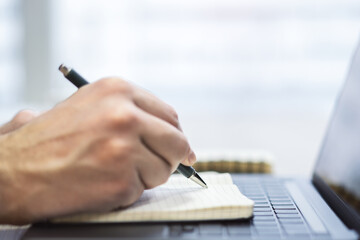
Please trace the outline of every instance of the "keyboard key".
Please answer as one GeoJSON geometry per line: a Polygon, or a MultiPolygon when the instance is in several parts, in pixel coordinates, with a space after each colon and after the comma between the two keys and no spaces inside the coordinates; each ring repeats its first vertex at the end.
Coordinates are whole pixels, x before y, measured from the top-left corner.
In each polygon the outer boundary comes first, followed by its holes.
{"type": "Polygon", "coordinates": [[[255,208],[254,206],[253,212],[273,212],[273,211],[270,207],[266,208],[261,207],[263,208],[255,208]]]}
{"type": "Polygon", "coordinates": [[[273,206],[272,208],[275,210],[296,210],[298,212],[295,206],[293,207],[279,206],[273,206]]]}
{"type": "Polygon", "coordinates": [[[257,187],[250,188],[246,188],[245,186],[244,191],[247,192],[263,192],[263,189],[261,188],[255,188],[257,187]]]}
{"type": "Polygon", "coordinates": [[[245,184],[244,187],[244,189],[249,190],[257,189],[261,190],[262,188],[262,186],[258,184],[245,184]]]}
{"type": "Polygon", "coordinates": [[[268,190],[266,191],[278,192],[282,192],[287,193],[286,189],[280,186],[281,187],[277,186],[264,186],[264,189],[268,190]]]}
{"type": "Polygon", "coordinates": [[[255,216],[273,216],[273,215],[272,211],[268,211],[262,212],[254,211],[253,214],[255,216]]]}
{"type": "Polygon", "coordinates": [[[274,206],[274,205],[272,206],[274,210],[296,210],[296,209],[295,205],[276,205],[274,206]]]}
{"type": "Polygon", "coordinates": [[[272,221],[260,221],[262,220],[258,221],[253,221],[253,225],[256,226],[271,226],[276,227],[278,226],[275,220],[275,219],[272,221]]]}
{"type": "Polygon", "coordinates": [[[244,193],[248,198],[252,199],[261,198],[265,199],[265,195],[263,194],[250,194],[244,193]]]}
{"type": "Polygon", "coordinates": [[[273,204],[293,204],[293,202],[292,201],[287,199],[273,200],[270,199],[270,203],[273,204]]]}
{"type": "Polygon", "coordinates": [[[247,191],[243,191],[243,193],[247,196],[251,196],[249,197],[254,196],[262,196],[262,197],[266,196],[264,192],[256,192],[250,191],[252,192],[247,191]]]}
{"type": "Polygon", "coordinates": [[[283,218],[290,219],[301,219],[300,214],[276,214],[276,215],[279,219],[283,218]]]}
{"type": "Polygon", "coordinates": [[[269,198],[271,202],[274,201],[286,201],[284,200],[288,201],[292,201],[291,200],[289,197],[285,196],[283,197],[269,197],[269,198]]]}
{"type": "Polygon", "coordinates": [[[270,207],[268,208],[254,208],[253,212],[273,212],[271,208],[270,207]]]}
{"type": "Polygon", "coordinates": [[[274,196],[269,196],[269,198],[274,200],[275,199],[280,199],[278,200],[284,199],[291,200],[287,194],[285,195],[278,195],[280,196],[272,195],[274,196]]]}
{"type": "Polygon", "coordinates": [[[276,212],[276,210],[281,210],[279,211],[284,210],[285,211],[286,210],[290,210],[294,211],[298,213],[297,209],[294,207],[273,207],[273,208],[276,212]]]}
{"type": "Polygon", "coordinates": [[[278,209],[274,211],[276,214],[298,214],[298,211],[295,209],[278,209]]]}
{"type": "Polygon", "coordinates": [[[283,204],[275,203],[271,203],[271,206],[274,208],[280,208],[278,209],[283,208],[290,208],[288,207],[292,208],[296,208],[296,206],[294,204],[290,203],[283,204]]]}
{"type": "Polygon", "coordinates": [[[252,197],[246,196],[249,198],[254,201],[266,201],[267,203],[267,199],[263,196],[259,197],[252,197]]]}
{"type": "Polygon", "coordinates": [[[294,207],[296,206],[292,203],[272,203],[271,205],[274,207],[294,207]]]}
{"type": "Polygon", "coordinates": [[[288,195],[285,193],[271,192],[267,192],[268,199],[269,198],[273,198],[273,199],[281,197],[282,198],[288,198],[288,195]]]}
{"type": "Polygon", "coordinates": [[[285,193],[274,193],[268,192],[268,194],[267,194],[269,198],[288,198],[288,195],[285,193]]]}
{"type": "Polygon", "coordinates": [[[265,215],[261,216],[254,216],[254,218],[252,218],[256,221],[260,221],[258,220],[262,221],[262,220],[264,221],[269,220],[273,221],[271,220],[275,220],[275,217],[272,215],[263,216],[265,215]]]}
{"type": "Polygon", "coordinates": [[[254,207],[259,208],[270,208],[271,205],[269,204],[255,204],[254,207]]]}
{"type": "Polygon", "coordinates": [[[262,205],[256,205],[255,204],[254,209],[271,209],[269,210],[273,209],[269,206],[271,205],[264,205],[266,204],[262,205]]]}
{"type": "Polygon", "coordinates": [[[264,185],[264,189],[268,190],[269,191],[282,191],[284,192],[285,191],[286,193],[286,189],[284,187],[277,185],[264,185]]]}
{"type": "Polygon", "coordinates": [[[259,208],[264,207],[269,207],[271,206],[267,203],[265,204],[256,204],[253,206],[259,208]]]}
{"type": "Polygon", "coordinates": [[[256,220],[258,221],[254,221],[252,222],[253,226],[277,226],[277,222],[274,220],[265,220],[267,221],[261,220],[256,220]]]}

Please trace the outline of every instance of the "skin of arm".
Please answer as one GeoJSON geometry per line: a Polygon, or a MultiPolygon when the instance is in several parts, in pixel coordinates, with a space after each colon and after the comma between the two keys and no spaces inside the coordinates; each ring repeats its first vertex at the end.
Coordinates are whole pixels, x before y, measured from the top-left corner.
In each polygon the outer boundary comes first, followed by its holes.
{"type": "Polygon", "coordinates": [[[39,115],[29,111],[20,112],[11,121],[0,128],[0,223],[21,225],[35,222],[50,218],[80,213],[108,211],[115,208],[129,206],[137,200],[145,189],[152,188],[165,182],[180,163],[191,165],[196,161],[196,157],[180,127],[177,114],[174,109],[148,92],[121,79],[113,77],[103,79],[83,87],[67,99],[50,110],[39,115]]]}

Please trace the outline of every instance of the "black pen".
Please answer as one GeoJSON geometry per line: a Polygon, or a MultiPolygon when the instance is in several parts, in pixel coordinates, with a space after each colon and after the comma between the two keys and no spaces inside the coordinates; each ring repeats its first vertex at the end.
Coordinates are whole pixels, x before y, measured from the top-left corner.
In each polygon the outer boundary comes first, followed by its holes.
{"type": "MultiPolygon", "coordinates": [[[[67,79],[77,87],[79,88],[89,83],[80,75],[73,69],[61,64],[59,67],[59,69],[67,79]]],[[[179,164],[177,171],[186,177],[190,179],[201,186],[205,188],[207,188],[206,184],[201,178],[194,168],[190,166],[186,166],[182,164],[179,164]]]]}

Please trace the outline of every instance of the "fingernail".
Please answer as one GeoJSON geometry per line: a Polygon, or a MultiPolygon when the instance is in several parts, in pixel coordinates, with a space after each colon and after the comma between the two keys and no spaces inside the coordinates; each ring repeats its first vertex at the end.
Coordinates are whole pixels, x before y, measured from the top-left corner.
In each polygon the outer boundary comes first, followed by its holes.
{"type": "Polygon", "coordinates": [[[194,164],[196,161],[196,159],[197,161],[196,156],[195,154],[192,150],[188,157],[189,162],[190,164],[194,164]]]}

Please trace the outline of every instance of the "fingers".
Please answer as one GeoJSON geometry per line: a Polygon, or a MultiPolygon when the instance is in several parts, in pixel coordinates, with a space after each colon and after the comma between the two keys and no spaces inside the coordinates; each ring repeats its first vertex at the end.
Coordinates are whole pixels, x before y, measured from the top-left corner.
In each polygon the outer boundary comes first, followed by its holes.
{"type": "Polygon", "coordinates": [[[191,149],[187,140],[183,133],[172,125],[171,124],[143,111],[139,113],[143,116],[140,116],[141,121],[140,130],[140,137],[143,143],[147,148],[170,166],[171,171],[174,171],[177,167],[179,163],[185,161],[188,157],[191,152],[191,149]]]}
{"type": "MultiPolygon", "coordinates": [[[[155,96],[145,90],[135,86],[136,90],[134,93],[134,101],[137,106],[148,113],[153,115],[169,123],[181,131],[182,131],[178,118],[176,111],[169,105],[159,99],[155,96]]],[[[196,159],[196,156],[192,149],[190,149],[189,154],[185,159],[183,159],[182,163],[189,166],[195,163],[196,159]]]]}
{"type": "Polygon", "coordinates": [[[193,165],[196,161],[197,160],[196,155],[192,149],[190,149],[190,153],[187,158],[184,159],[181,163],[187,166],[189,166],[193,165]]]}
{"type": "Polygon", "coordinates": [[[139,87],[133,86],[136,88],[134,92],[134,101],[137,106],[143,110],[159,118],[160,118],[169,123],[180,130],[181,130],[181,128],[178,120],[178,116],[175,110],[169,105],[162,101],[152,94],[143,89],[139,87]]]}
{"type": "Polygon", "coordinates": [[[15,115],[11,121],[0,127],[0,134],[5,134],[15,130],[19,128],[29,122],[35,118],[39,115],[39,113],[31,110],[23,110],[21,111],[15,115]]]}
{"type": "Polygon", "coordinates": [[[153,188],[166,182],[172,172],[172,169],[170,164],[160,156],[153,152],[144,144],[140,143],[140,147],[139,149],[137,162],[138,170],[140,174],[139,175],[144,186],[146,190],[147,189],[153,188]]]}
{"type": "MultiPolygon", "coordinates": [[[[99,81],[93,84],[104,96],[108,96],[112,94],[120,95],[130,99],[138,108],[149,115],[150,115],[162,122],[166,123],[181,132],[182,131],[179,123],[177,113],[172,107],[145,90],[131,84],[118,78],[107,78],[99,81]]],[[[185,157],[180,160],[185,165],[192,165],[196,161],[196,157],[191,148],[188,152],[188,156],[185,157]]],[[[85,87],[82,90],[86,90],[85,87]]],[[[151,129],[151,126],[147,128],[151,129]]]]}

